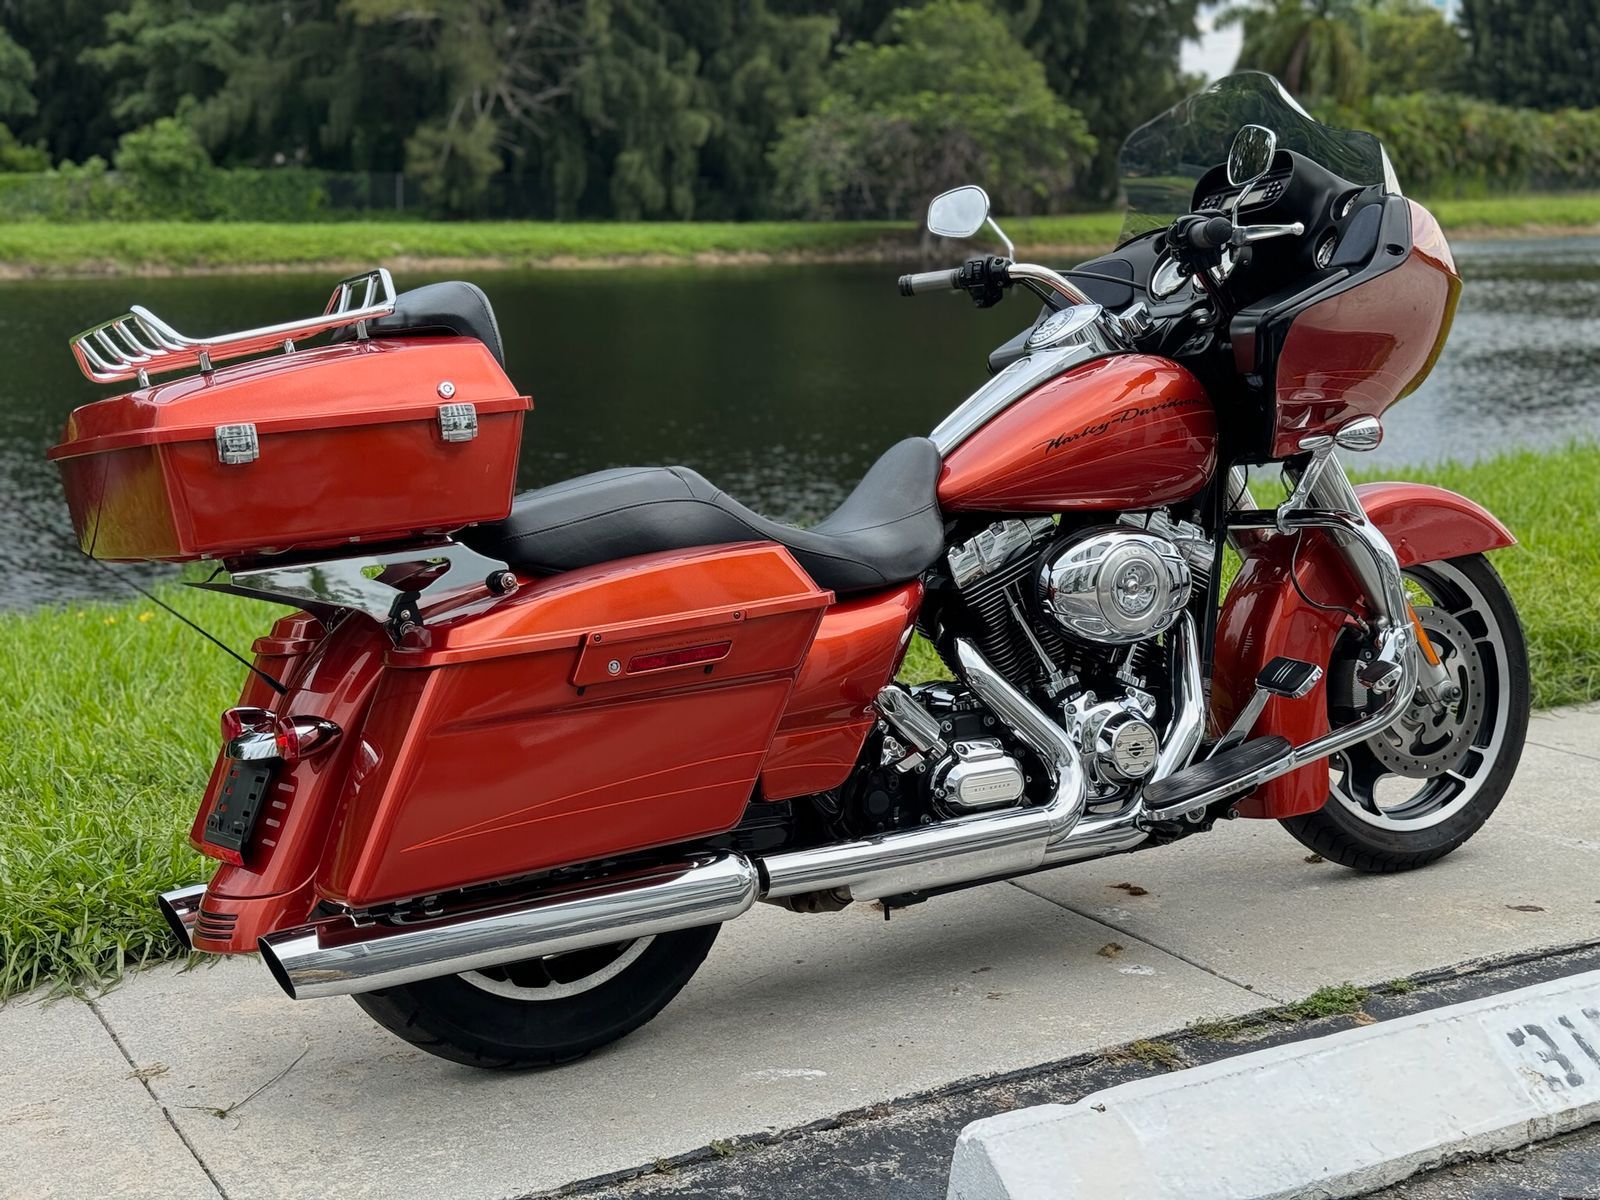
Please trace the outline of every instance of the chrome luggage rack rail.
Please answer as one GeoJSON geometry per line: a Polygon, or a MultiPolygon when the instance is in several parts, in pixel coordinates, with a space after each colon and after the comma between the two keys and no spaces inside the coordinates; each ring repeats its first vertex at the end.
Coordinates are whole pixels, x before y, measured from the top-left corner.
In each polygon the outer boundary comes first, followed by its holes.
{"type": "Polygon", "coordinates": [[[339,328],[355,326],[363,333],[365,322],[393,313],[396,296],[389,270],[378,268],[338,282],[322,315],[270,326],[201,338],[184,336],[147,309],[136,304],[126,314],[87,329],[70,339],[71,350],[83,374],[95,383],[110,383],[136,379],[145,387],[151,374],[172,372],[198,366],[202,372],[211,370],[214,363],[277,349],[293,351],[295,341],[339,328]]]}

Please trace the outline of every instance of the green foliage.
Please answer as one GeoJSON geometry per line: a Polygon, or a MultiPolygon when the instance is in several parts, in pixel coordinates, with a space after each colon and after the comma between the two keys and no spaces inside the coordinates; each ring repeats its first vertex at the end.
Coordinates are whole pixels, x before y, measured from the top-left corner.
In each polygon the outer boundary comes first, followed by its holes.
{"type": "Polygon", "coordinates": [[[1272,1011],[1268,1015],[1277,1020],[1296,1021],[1353,1013],[1360,1010],[1370,995],[1367,989],[1347,983],[1321,988],[1301,1000],[1272,1011]]]}
{"type": "Polygon", "coordinates": [[[1370,92],[1377,96],[1457,89],[1466,76],[1467,43],[1437,8],[1423,0],[1381,0],[1365,17],[1364,28],[1368,66],[1367,79],[1370,92]]]}
{"type": "Polygon", "coordinates": [[[1586,188],[1600,187],[1600,109],[1541,112],[1533,109],[1511,108],[1457,94],[1417,93],[1393,96],[1375,96],[1358,110],[1331,110],[1325,115],[1333,123],[1370,129],[1380,137],[1406,190],[1428,195],[1465,194],[1522,190],[1529,187],[1586,188]]]}
{"type": "Polygon", "coordinates": [[[32,114],[37,111],[37,103],[31,90],[36,77],[36,69],[31,54],[13,39],[4,27],[0,27],[0,120],[32,114]]]}
{"type": "Polygon", "coordinates": [[[211,0],[134,0],[124,10],[107,12],[104,19],[105,42],[85,50],[81,60],[111,81],[109,93],[111,114],[126,127],[144,125],[174,114],[181,103],[212,96],[226,85],[231,75],[245,66],[253,39],[266,31],[264,22],[252,21],[247,4],[211,0]]]}
{"type": "Polygon", "coordinates": [[[791,211],[810,217],[911,216],[934,192],[977,178],[989,185],[1000,209],[1008,214],[1047,211],[1070,190],[1074,173],[1096,148],[1081,115],[1050,92],[1042,66],[1030,58],[1000,18],[980,4],[958,0],[932,0],[922,8],[897,10],[888,21],[881,45],[858,43],[846,49],[828,74],[828,91],[815,115],[788,122],[772,154],[780,194],[791,211]]]}
{"type": "Polygon", "coordinates": [[[176,220],[229,221],[310,221],[327,217],[329,173],[294,168],[211,170],[193,179],[193,186],[174,195],[163,188],[142,188],[131,175],[109,171],[105,161],[96,157],[78,166],[69,162],[48,171],[7,175],[0,170],[0,220],[55,222],[176,220]]]}
{"type": "Polygon", "coordinates": [[[1196,89],[1179,71],[1182,40],[1198,35],[1194,20],[1199,0],[997,0],[1000,10],[1014,14],[1011,23],[1030,52],[1043,63],[1050,88],[1083,114],[1099,145],[1093,159],[1080,175],[1074,191],[1088,202],[1109,202],[1116,196],[1118,151],[1125,135],[1196,89]]]}
{"type": "Polygon", "coordinates": [[[42,143],[32,146],[21,143],[6,125],[0,123],[0,173],[37,172],[47,170],[49,166],[49,155],[42,143]]]}
{"type": "MultiPolygon", "coordinates": [[[[38,172],[38,146],[60,164],[115,158],[119,139],[173,117],[192,130],[217,169],[177,187],[127,182],[119,173],[5,184],[5,210],[23,215],[130,218],[162,213],[195,217],[297,219],[346,207],[347,173],[410,172],[409,192],[436,215],[748,220],[783,213],[908,216],[941,183],[979,177],[1009,214],[1105,206],[1115,201],[1115,157],[1125,134],[1190,91],[1178,58],[1203,0],[694,0],[3,0],[0,19],[0,119],[16,138],[0,152],[0,173],[38,172]],[[870,87],[873,74],[905,89],[893,95],[870,87]]],[[[1222,17],[1244,27],[1242,64],[1273,70],[1310,104],[1338,107],[1352,123],[1392,131],[1418,165],[1407,185],[1470,193],[1530,185],[1591,186],[1597,18],[1590,0],[1465,0],[1463,37],[1426,0],[1238,0],[1222,17]],[[1458,100],[1417,97],[1477,88],[1487,101],[1552,109],[1547,124],[1458,100]]]]}
{"type": "Polygon", "coordinates": [[[1466,79],[1477,93],[1502,104],[1546,109],[1600,107],[1600,8],[1591,0],[1462,0],[1460,20],[1470,48],[1466,79]]]}
{"type": "Polygon", "coordinates": [[[493,118],[481,114],[468,122],[431,121],[421,126],[406,143],[406,171],[423,179],[424,195],[438,208],[451,213],[468,212],[486,193],[490,180],[500,168],[500,156],[497,150],[498,130],[493,118]]]}
{"type": "MultiPolygon", "coordinates": [[[[0,705],[9,726],[0,765],[0,999],[44,982],[103,980],[143,961],[171,956],[177,948],[151,900],[155,892],[205,879],[211,866],[186,845],[187,828],[216,752],[217,714],[237,697],[240,668],[164,613],[143,602],[0,615],[0,705]]],[[[172,602],[233,644],[247,646],[273,619],[264,604],[205,594],[173,595],[172,602]]]]}
{"type": "Polygon", "coordinates": [[[1238,24],[1244,37],[1236,69],[1257,69],[1276,75],[1290,92],[1308,102],[1330,99],[1346,105],[1355,104],[1366,87],[1367,66],[1362,49],[1364,5],[1358,0],[1246,0],[1223,11],[1218,18],[1218,26],[1238,24]]]}
{"type": "Polygon", "coordinates": [[[174,117],[161,117],[149,125],[124,135],[119,141],[114,162],[126,190],[117,193],[114,202],[118,214],[133,213],[166,216],[211,216],[206,200],[208,186],[214,174],[209,155],[192,129],[174,117]]]}

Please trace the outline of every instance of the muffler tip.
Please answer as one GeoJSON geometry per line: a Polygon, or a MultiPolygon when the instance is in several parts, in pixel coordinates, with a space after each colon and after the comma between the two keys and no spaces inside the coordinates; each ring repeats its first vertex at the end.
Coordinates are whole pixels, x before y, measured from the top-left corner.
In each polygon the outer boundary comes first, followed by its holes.
{"type": "Polygon", "coordinates": [[[257,947],[263,961],[274,979],[290,999],[298,999],[295,986],[289,974],[268,939],[271,934],[258,939],[257,947]]]}
{"type": "Polygon", "coordinates": [[[186,951],[192,951],[192,928],[199,915],[200,908],[209,884],[202,883],[160,893],[157,898],[158,908],[176,937],[186,951]]]}

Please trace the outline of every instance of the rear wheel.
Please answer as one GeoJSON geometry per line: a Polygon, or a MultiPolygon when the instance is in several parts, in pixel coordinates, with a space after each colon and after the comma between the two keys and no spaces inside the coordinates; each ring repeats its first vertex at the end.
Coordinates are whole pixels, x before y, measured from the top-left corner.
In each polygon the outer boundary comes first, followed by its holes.
{"type": "Polygon", "coordinates": [[[383,1027],[422,1050],[467,1065],[495,1069],[551,1066],[571,1061],[634,1031],[659,1013],[688,982],[714,943],[720,926],[711,925],[409,984],[354,996],[356,1003],[383,1027]]]}
{"type": "MultiPolygon", "coordinates": [[[[1393,727],[1330,758],[1332,777],[1329,799],[1321,810],[1282,821],[1292,835],[1325,858],[1360,871],[1379,873],[1412,869],[1437,860],[1460,846],[1483,825],[1505,794],[1520,758],[1529,719],[1530,686],[1526,644],[1514,606],[1497,572],[1483,556],[1476,555],[1406,568],[1407,590],[1419,618],[1459,695],[1433,704],[1419,692],[1393,727]]],[[[1335,665],[1329,696],[1336,696],[1337,677],[1355,664],[1335,665]]]]}

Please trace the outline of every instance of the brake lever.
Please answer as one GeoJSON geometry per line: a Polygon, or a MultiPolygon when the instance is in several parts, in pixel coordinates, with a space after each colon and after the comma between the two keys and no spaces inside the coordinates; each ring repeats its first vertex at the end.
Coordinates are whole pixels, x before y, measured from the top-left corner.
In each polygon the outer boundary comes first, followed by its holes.
{"type": "Polygon", "coordinates": [[[1305,225],[1301,221],[1287,224],[1243,226],[1235,227],[1229,243],[1234,246],[1244,246],[1255,242],[1283,236],[1302,236],[1305,232],[1305,225]]]}

